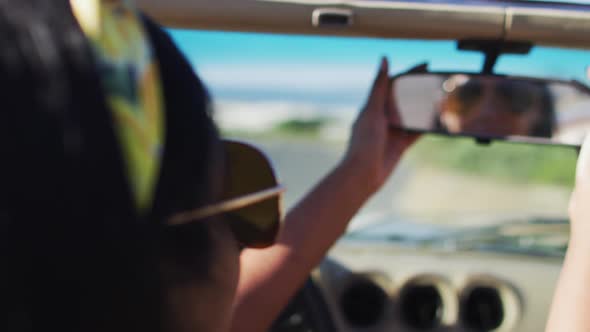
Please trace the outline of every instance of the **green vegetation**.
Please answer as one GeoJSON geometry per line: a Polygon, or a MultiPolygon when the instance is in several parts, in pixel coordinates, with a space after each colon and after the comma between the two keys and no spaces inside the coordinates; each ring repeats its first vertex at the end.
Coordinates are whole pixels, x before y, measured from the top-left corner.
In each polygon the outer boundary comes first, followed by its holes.
{"type": "MultiPolygon", "coordinates": [[[[474,139],[464,138],[448,138],[443,136],[425,135],[409,152],[408,156],[420,165],[435,167],[470,175],[483,176],[514,183],[536,183],[572,187],[575,179],[575,167],[577,156],[574,149],[565,147],[520,144],[495,141],[488,145],[477,144],[474,139]]],[[[332,120],[328,118],[313,118],[311,119],[292,119],[279,123],[270,130],[262,132],[232,131],[223,131],[224,136],[257,139],[292,139],[313,141],[319,139],[322,128],[332,120]]]]}
{"type": "Polygon", "coordinates": [[[514,182],[530,182],[566,186],[572,186],[575,178],[575,168],[577,156],[574,149],[563,147],[517,144],[504,142],[493,142],[487,146],[479,145],[472,139],[453,139],[436,136],[429,136],[421,139],[410,153],[411,157],[419,162],[475,175],[490,176],[503,180],[514,182]]]}
{"type": "Polygon", "coordinates": [[[222,130],[222,135],[230,137],[259,138],[270,138],[311,139],[318,138],[323,127],[331,121],[331,119],[323,117],[317,117],[319,118],[305,119],[290,119],[279,123],[269,130],[261,132],[256,132],[236,130],[222,130]]]}
{"type": "Polygon", "coordinates": [[[323,126],[328,123],[329,120],[325,118],[315,118],[306,120],[296,119],[288,120],[278,124],[274,129],[274,132],[290,134],[300,134],[311,135],[315,136],[318,135],[323,126]]]}

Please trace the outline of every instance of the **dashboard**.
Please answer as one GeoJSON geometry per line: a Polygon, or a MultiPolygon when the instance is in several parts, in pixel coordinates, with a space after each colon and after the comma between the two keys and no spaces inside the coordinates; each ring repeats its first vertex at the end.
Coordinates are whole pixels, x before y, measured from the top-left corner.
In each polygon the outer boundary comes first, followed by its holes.
{"type": "Polygon", "coordinates": [[[562,260],[557,258],[485,252],[464,252],[436,250],[420,250],[394,246],[389,244],[362,244],[341,242],[332,249],[328,256],[312,274],[312,279],[323,299],[332,319],[335,330],[345,332],[408,331],[451,331],[538,332],[544,329],[555,285],[561,268],[562,260]]]}

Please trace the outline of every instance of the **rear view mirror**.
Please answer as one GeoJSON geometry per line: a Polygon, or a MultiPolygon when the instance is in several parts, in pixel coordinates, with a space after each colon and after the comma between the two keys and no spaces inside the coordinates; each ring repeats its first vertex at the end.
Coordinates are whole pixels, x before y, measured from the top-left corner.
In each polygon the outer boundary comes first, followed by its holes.
{"type": "Polygon", "coordinates": [[[446,73],[433,73],[417,74],[411,73],[393,77],[393,92],[400,115],[402,128],[412,131],[474,137],[484,141],[495,139],[542,144],[550,144],[579,146],[590,129],[590,93],[587,87],[575,82],[489,75],[446,73]]]}

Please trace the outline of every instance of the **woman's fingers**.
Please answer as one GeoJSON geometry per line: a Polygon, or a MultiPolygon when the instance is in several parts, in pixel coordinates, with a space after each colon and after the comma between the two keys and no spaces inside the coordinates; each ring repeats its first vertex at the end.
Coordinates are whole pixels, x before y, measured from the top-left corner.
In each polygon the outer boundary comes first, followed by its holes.
{"type": "Polygon", "coordinates": [[[388,81],[389,81],[388,76],[389,69],[387,60],[384,56],[381,61],[380,66],[368,99],[367,104],[365,108],[365,112],[382,112],[385,105],[388,87],[389,86],[388,81]]]}
{"type": "MultiPolygon", "coordinates": [[[[580,226],[584,231],[588,222],[587,218],[590,217],[590,210],[584,202],[590,200],[590,135],[588,135],[583,144],[578,159],[576,170],[576,182],[575,187],[570,199],[569,208],[569,214],[573,225],[579,225],[573,228],[580,229],[580,226]]],[[[578,236],[580,231],[572,233],[572,236],[578,236]]]]}

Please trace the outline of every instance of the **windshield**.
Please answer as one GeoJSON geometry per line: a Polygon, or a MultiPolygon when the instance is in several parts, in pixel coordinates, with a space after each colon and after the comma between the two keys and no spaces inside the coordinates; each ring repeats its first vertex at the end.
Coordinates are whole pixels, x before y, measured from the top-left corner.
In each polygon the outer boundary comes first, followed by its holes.
{"type": "MultiPolygon", "coordinates": [[[[249,141],[261,147],[273,160],[280,178],[287,188],[285,204],[288,209],[309,191],[316,182],[338,163],[346,147],[350,127],[366,96],[380,56],[387,55],[392,61],[392,75],[426,62],[432,70],[478,71],[483,63],[479,53],[457,51],[453,41],[389,40],[331,37],[292,36],[246,33],[229,33],[173,30],[172,34],[209,88],[215,103],[215,118],[225,136],[249,141]]],[[[454,139],[430,135],[422,138],[406,155],[382,190],[371,199],[355,218],[349,228],[349,239],[374,241],[381,240],[394,244],[449,247],[465,250],[486,250],[546,255],[562,255],[567,241],[567,202],[573,185],[576,151],[570,148],[528,145],[494,142],[490,145],[478,145],[471,139],[454,139]],[[518,233],[505,225],[518,226],[518,233]]],[[[511,74],[576,79],[587,84],[586,69],[590,53],[586,51],[536,47],[528,56],[511,55],[500,58],[497,72],[511,74]]]]}

